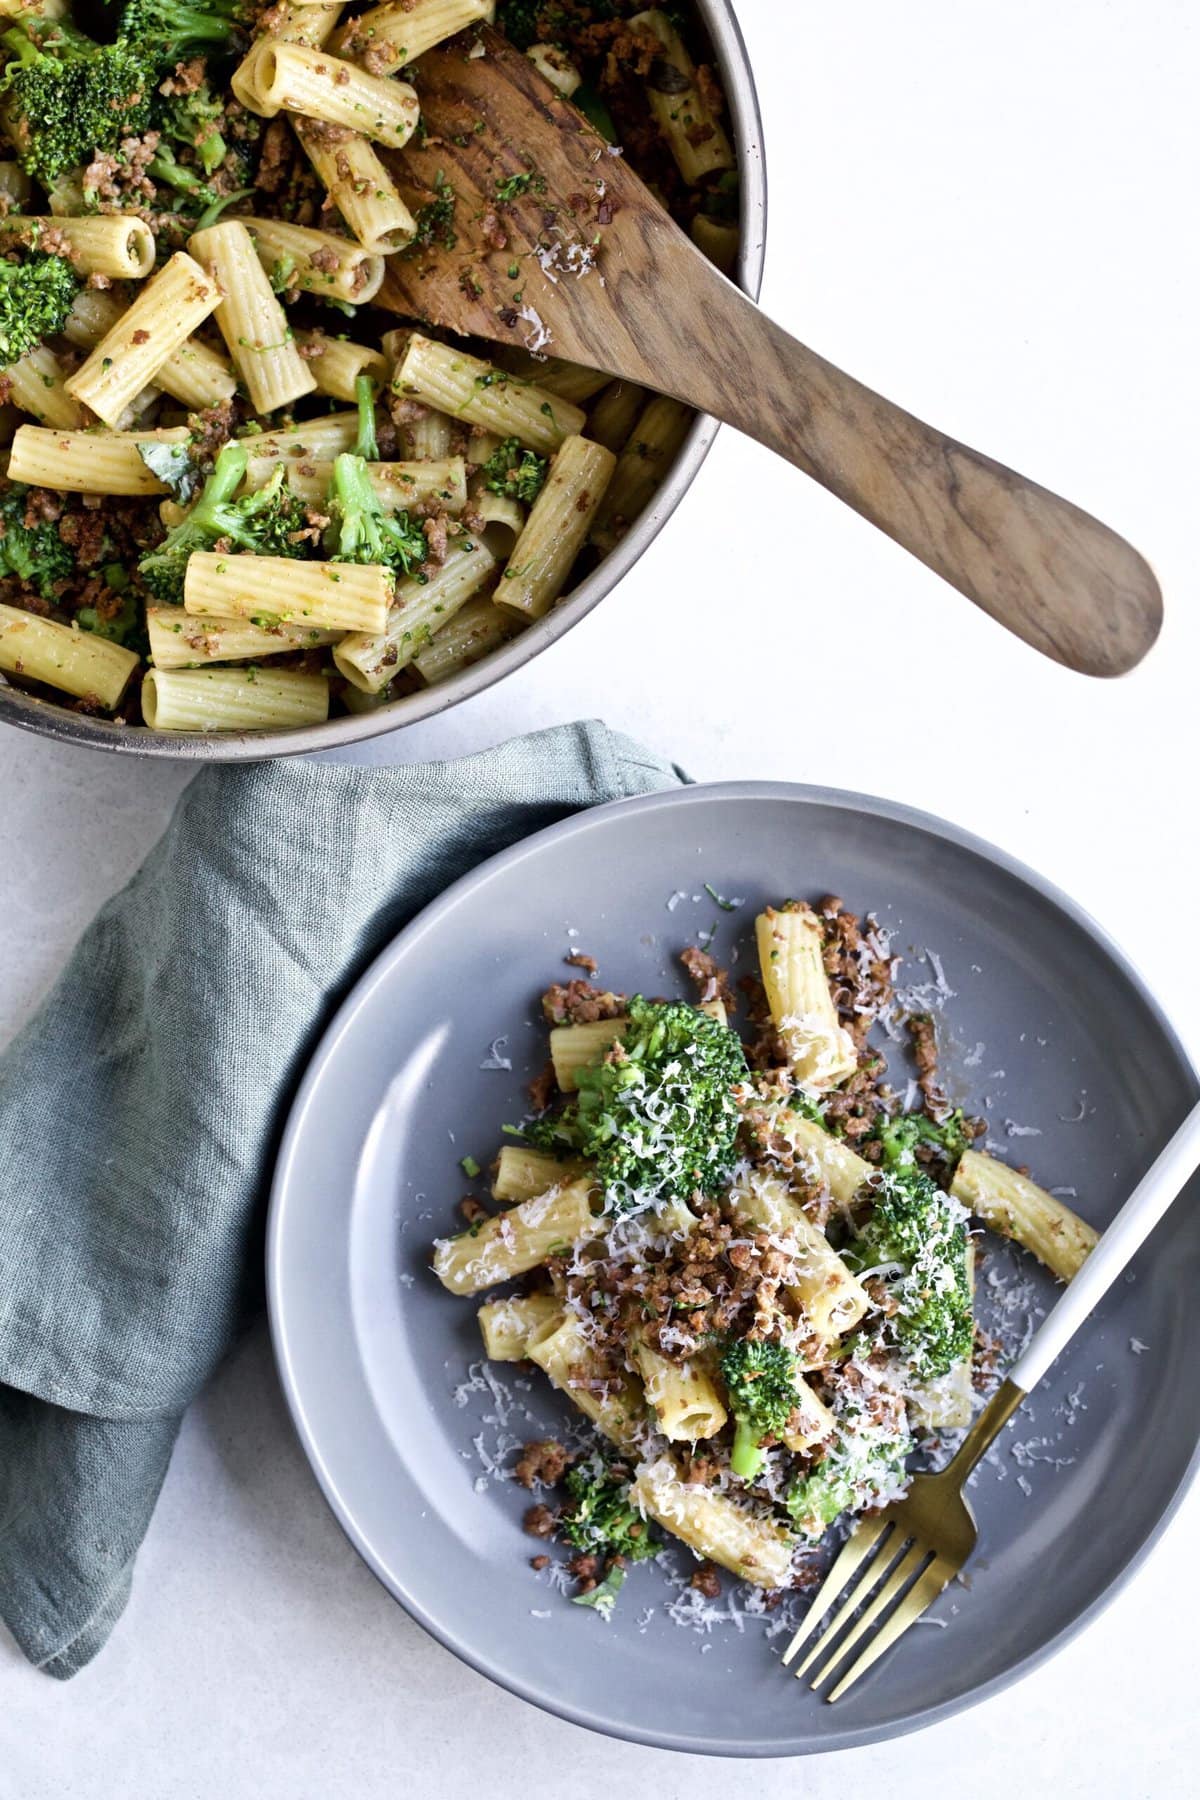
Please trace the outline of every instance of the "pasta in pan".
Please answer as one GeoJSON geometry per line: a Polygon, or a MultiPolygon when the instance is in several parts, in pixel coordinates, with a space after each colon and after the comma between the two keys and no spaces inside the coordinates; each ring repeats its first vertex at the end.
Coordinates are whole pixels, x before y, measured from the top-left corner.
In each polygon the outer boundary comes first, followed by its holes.
{"type": "MultiPolygon", "coordinates": [[[[56,5],[8,7],[0,35],[0,392],[9,449],[0,485],[0,605],[40,621],[46,654],[8,658],[1,676],[46,698],[160,731],[277,729],[335,711],[365,711],[449,679],[542,619],[612,548],[653,497],[692,422],[687,408],[545,353],[544,332],[531,324],[527,350],[495,350],[375,309],[389,261],[455,242],[459,199],[448,181],[420,202],[404,147],[420,132],[421,56],[458,33],[464,56],[487,54],[480,27],[495,24],[615,150],[627,151],[676,217],[727,263],[736,245],[737,181],[717,84],[699,27],[680,12],[606,0],[602,15],[554,0],[187,0],[140,0],[101,9],[56,5]],[[268,661],[273,676],[320,676],[318,687],[232,681],[268,661]],[[180,609],[211,624],[207,635],[177,628],[180,609]],[[122,651],[120,658],[73,642],[82,635],[122,651]],[[327,584],[341,585],[346,606],[328,605],[327,584]],[[368,568],[371,605],[354,606],[368,568]]],[[[487,229],[502,239],[507,207],[538,178],[533,169],[498,177],[487,229]]],[[[519,257],[511,270],[518,309],[525,275],[519,257]]]]}
{"type": "Polygon", "coordinates": [[[965,1428],[992,1370],[976,1333],[976,1237],[984,1225],[1020,1242],[1062,1280],[1072,1277],[1097,1235],[1059,1199],[975,1145],[985,1127],[950,1104],[938,1083],[933,1019],[905,1009],[894,987],[895,964],[881,929],[830,900],[765,906],[754,923],[760,975],[750,987],[749,1038],[736,1028],[738,996],[710,954],[691,947],[681,959],[700,990],[695,1004],[616,993],[581,979],[552,986],[542,998],[552,1057],[537,1085],[535,1111],[515,1126],[488,1174],[490,1203],[466,1199],[467,1228],[436,1243],[432,1271],[453,1294],[490,1295],[477,1314],[488,1358],[537,1366],[588,1422],[566,1437],[528,1442],[511,1472],[529,1488],[563,1486],[561,1507],[530,1506],[526,1528],[570,1547],[577,1602],[610,1613],[629,1564],[659,1554],[666,1533],[701,1561],[692,1583],[709,1595],[719,1590],[718,1568],[763,1589],[790,1587],[831,1525],[902,1494],[911,1456],[932,1433],[965,1428]],[[911,1039],[918,1073],[901,1103],[867,1034],[877,1018],[911,1039]]]}

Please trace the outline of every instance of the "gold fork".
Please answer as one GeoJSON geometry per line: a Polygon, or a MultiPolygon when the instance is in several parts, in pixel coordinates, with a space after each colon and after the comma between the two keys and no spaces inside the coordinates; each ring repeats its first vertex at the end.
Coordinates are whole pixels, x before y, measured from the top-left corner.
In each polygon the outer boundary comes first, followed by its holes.
{"type": "Polygon", "coordinates": [[[976,1545],[977,1527],[963,1490],[969,1475],[1025,1398],[1039,1382],[1200,1165],[1200,1103],[1194,1107],[1134,1191],[991,1399],[945,1470],[916,1477],[905,1496],[877,1514],[863,1519],[841,1550],[781,1660],[788,1666],[835,1606],[829,1622],[794,1672],[801,1679],[817,1663],[810,1685],[817,1690],[858,1650],[857,1657],[826,1695],[836,1702],[923,1614],[964,1565],[976,1545]]]}

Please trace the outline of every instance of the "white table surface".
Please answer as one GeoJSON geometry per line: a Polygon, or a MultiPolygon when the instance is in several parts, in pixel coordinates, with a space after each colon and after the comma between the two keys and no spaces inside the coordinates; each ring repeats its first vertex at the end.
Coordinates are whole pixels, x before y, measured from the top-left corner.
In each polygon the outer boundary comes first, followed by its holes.
{"type": "MultiPolygon", "coordinates": [[[[726,431],[676,518],[628,581],[564,642],[512,681],[441,721],[369,748],[358,760],[449,755],[533,726],[596,712],[668,750],[701,778],[760,776],[835,784],[904,799],[974,828],[1063,884],[1126,946],[1200,1058],[1200,959],[1194,954],[1200,635],[1195,598],[1197,233],[1194,200],[1200,20],[1189,0],[860,0],[854,7],[740,0],[765,116],[772,210],[764,304],[797,333],[916,412],[1066,493],[1125,531],[1155,562],[1171,609],[1161,643],[1143,668],[1117,685],[1093,685],[1037,658],[804,479],[726,431]]],[[[476,1780],[496,1800],[548,1782],[557,1795],[723,1795],[744,1775],[762,1796],[927,1795],[948,1775],[982,1799],[1014,1791],[1138,1799],[1192,1793],[1197,1749],[1194,1636],[1200,1493],[1193,1493],[1131,1587],[1050,1665],[1004,1695],[912,1739],[790,1766],[732,1767],[606,1741],[541,1714],[465,1669],[409,1622],[357,1560],[328,1514],[291,1435],[262,1336],[241,1351],[189,1416],[142,1556],[130,1607],[99,1660],[65,1687],[29,1670],[0,1631],[0,1800],[122,1795],[134,1800],[459,1794],[476,1780]]],[[[181,769],[66,750],[8,730],[0,738],[0,1038],[35,1007],[97,903],[125,880],[157,837],[187,776],[181,769]]]]}

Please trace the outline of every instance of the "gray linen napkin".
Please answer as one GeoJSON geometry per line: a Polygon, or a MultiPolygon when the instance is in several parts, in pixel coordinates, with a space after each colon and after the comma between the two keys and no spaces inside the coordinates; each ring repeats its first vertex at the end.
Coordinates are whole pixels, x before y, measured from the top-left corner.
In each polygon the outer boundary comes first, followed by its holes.
{"type": "Polygon", "coordinates": [[[275,1146],[292,1092],[331,1009],[370,956],[445,886],[494,852],[578,809],[686,780],[680,771],[597,722],[551,728],[459,762],[371,769],[284,762],[206,770],[187,789],[164,837],[129,885],[100,911],[43,1008],[0,1059],[0,1612],[28,1660],[61,1679],[76,1673],[102,1646],[128,1599],[134,1559],[152,1514],[184,1410],[218,1364],[260,1300],[263,1206],[275,1146]]]}

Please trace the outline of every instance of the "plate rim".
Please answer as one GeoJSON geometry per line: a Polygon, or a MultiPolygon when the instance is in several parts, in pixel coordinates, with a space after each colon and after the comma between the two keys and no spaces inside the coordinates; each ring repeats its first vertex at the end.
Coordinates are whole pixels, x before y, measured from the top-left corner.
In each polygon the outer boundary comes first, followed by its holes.
{"type": "Polygon", "coordinates": [[[538,1709],[599,1734],[668,1751],[754,1761],[826,1754],[911,1735],[993,1697],[1045,1664],[1100,1616],[1138,1572],[1172,1521],[1200,1470],[1200,1437],[1176,1486],[1145,1538],[1114,1573],[1098,1597],[1042,1645],[978,1687],[890,1723],[847,1730],[828,1743],[801,1741],[752,1747],[680,1733],[634,1729],[558,1699],[476,1653],[394,1582],[338,1497],[336,1484],[309,1427],[288,1351],[281,1274],[290,1169],[315,1088],[366,996],[407,950],[469,891],[556,841],[604,827],[615,816],[692,805],[715,799],[733,802],[778,801],[864,813],[928,833],[978,857],[1032,889],[1094,943],[1124,977],[1148,1011],[1196,1098],[1200,1097],[1200,1077],[1169,1015],[1134,961],[1087,910],[1060,887],[1014,855],[965,827],[907,803],[846,789],[786,781],[744,779],[686,784],[583,808],[496,853],[466,872],[425,906],[376,954],[348,991],[311,1052],[288,1109],[271,1179],[265,1247],[267,1306],[272,1352],[291,1422],[324,1499],[341,1530],[381,1585],[417,1624],[467,1666],[538,1709]]]}

